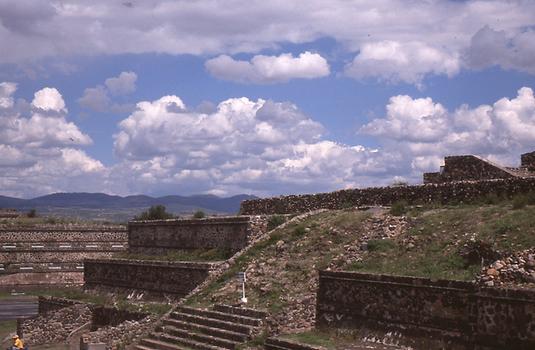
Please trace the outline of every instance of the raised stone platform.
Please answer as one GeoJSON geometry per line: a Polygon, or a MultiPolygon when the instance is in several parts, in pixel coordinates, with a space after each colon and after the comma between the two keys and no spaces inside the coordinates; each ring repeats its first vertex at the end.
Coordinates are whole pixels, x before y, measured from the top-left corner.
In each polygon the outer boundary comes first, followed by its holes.
{"type": "Polygon", "coordinates": [[[183,219],[146,221],[133,221],[128,223],[128,236],[129,252],[147,254],[162,254],[173,250],[226,249],[234,253],[245,247],[252,239],[266,230],[266,220],[260,217],[240,216],[232,216],[230,217],[220,217],[184,220],[183,219]]]}
{"type": "Polygon", "coordinates": [[[149,292],[156,295],[169,294],[179,297],[185,296],[199,284],[203,282],[209,275],[211,271],[217,267],[221,263],[181,262],[155,261],[150,261],[123,259],[84,260],[84,288],[98,288],[105,287],[131,291],[149,292]]]}
{"type": "Polygon", "coordinates": [[[387,331],[400,331],[416,342],[407,345],[430,349],[473,349],[476,345],[483,349],[528,349],[535,348],[535,291],[510,289],[482,288],[470,282],[439,280],[433,280],[422,278],[376,275],[347,272],[320,271],[320,281],[317,299],[316,327],[355,329],[366,328],[387,331]]]}

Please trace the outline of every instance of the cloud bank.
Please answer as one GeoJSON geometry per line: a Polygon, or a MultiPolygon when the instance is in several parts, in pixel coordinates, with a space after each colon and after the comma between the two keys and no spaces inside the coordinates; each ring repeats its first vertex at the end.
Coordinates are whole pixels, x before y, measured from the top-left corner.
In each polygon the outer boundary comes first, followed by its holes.
{"type": "Polygon", "coordinates": [[[140,101],[133,112],[116,126],[113,149],[118,160],[115,165],[105,166],[82,149],[92,143],[92,139],[68,118],[68,110],[59,91],[51,86],[37,91],[31,103],[15,98],[16,84],[5,82],[0,84],[0,183],[4,195],[27,196],[60,191],[101,191],[120,194],[208,193],[227,195],[246,192],[261,195],[329,191],[343,188],[386,185],[400,179],[420,183],[422,172],[437,170],[446,154],[477,154],[511,166],[517,165],[519,153],[533,150],[535,142],[535,97],[532,88],[522,87],[513,98],[504,97],[492,103],[471,108],[465,104],[451,111],[430,98],[415,98],[405,95],[392,96],[386,105],[384,117],[375,119],[360,128],[359,133],[375,137],[379,146],[374,149],[358,145],[345,145],[330,140],[324,127],[306,115],[294,103],[242,97],[227,99],[210,108],[189,108],[179,96],[168,95],[153,101],[140,101]]]}
{"type": "Polygon", "coordinates": [[[229,56],[223,55],[217,57],[206,61],[205,66],[210,74],[220,79],[244,83],[255,83],[264,84],[282,82],[286,82],[292,79],[310,79],[324,77],[330,74],[329,64],[322,56],[316,53],[311,53],[307,51],[294,58],[291,54],[282,54],[278,56],[271,56],[257,55],[252,58],[250,62],[235,60],[229,56]]]}
{"type": "MultiPolygon", "coordinates": [[[[391,82],[419,84],[426,75],[454,75],[461,69],[477,69],[495,65],[534,74],[533,57],[535,46],[533,27],[534,2],[527,0],[505,1],[492,0],[456,1],[417,1],[408,6],[404,0],[358,1],[332,0],[327,7],[325,1],[315,0],[291,2],[250,0],[206,1],[113,2],[101,0],[63,1],[5,0],[0,3],[0,44],[5,54],[0,56],[0,63],[34,62],[48,58],[64,59],[69,57],[84,56],[153,53],[207,55],[216,57],[214,75],[235,81],[264,82],[271,76],[253,62],[232,60],[229,56],[241,53],[254,55],[264,50],[278,49],[281,45],[310,43],[323,38],[333,38],[342,51],[355,57],[346,70],[348,75],[357,79],[374,78],[391,82]],[[218,65],[229,66],[242,74],[223,75],[218,65]]],[[[273,74],[275,80],[284,78],[285,73],[273,74]]],[[[271,60],[280,60],[280,56],[272,56],[271,60]]]]}

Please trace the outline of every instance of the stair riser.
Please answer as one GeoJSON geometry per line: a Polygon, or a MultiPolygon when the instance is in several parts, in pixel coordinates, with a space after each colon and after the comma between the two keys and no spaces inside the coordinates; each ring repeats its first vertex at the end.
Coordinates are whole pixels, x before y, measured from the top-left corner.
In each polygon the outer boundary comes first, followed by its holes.
{"type": "Polygon", "coordinates": [[[175,327],[181,329],[193,331],[204,334],[225,339],[232,341],[239,342],[244,342],[249,339],[246,335],[242,334],[230,333],[227,331],[220,329],[208,329],[201,325],[190,323],[183,323],[177,320],[171,319],[163,320],[163,324],[175,327]]]}
{"type": "Polygon", "coordinates": [[[177,350],[176,347],[171,346],[167,346],[164,344],[153,344],[149,342],[145,339],[143,339],[142,341],[141,339],[141,344],[145,346],[150,347],[153,349],[160,350],[177,350]]]}
{"type": "Polygon", "coordinates": [[[185,347],[194,349],[199,350],[213,350],[213,345],[201,343],[198,343],[192,344],[185,339],[170,337],[169,337],[164,334],[163,334],[158,338],[162,341],[168,342],[170,343],[177,344],[180,346],[185,346],[185,347]]]}
{"type": "Polygon", "coordinates": [[[178,319],[184,321],[216,328],[218,328],[248,335],[251,333],[251,328],[238,324],[227,324],[223,322],[219,322],[215,320],[189,315],[173,313],[172,316],[174,319],[178,319]]]}
{"type": "Polygon", "coordinates": [[[225,341],[224,339],[211,338],[205,335],[199,334],[193,334],[183,330],[177,329],[171,329],[167,328],[169,329],[164,329],[164,332],[173,336],[186,339],[191,339],[203,343],[220,347],[228,349],[233,350],[235,349],[236,345],[235,343],[229,341],[225,341]]]}
{"type": "Polygon", "coordinates": [[[178,311],[183,313],[195,315],[204,317],[217,319],[225,321],[251,326],[261,326],[262,321],[258,319],[253,319],[238,315],[221,313],[212,311],[195,309],[185,308],[180,308],[179,306],[178,311]]]}

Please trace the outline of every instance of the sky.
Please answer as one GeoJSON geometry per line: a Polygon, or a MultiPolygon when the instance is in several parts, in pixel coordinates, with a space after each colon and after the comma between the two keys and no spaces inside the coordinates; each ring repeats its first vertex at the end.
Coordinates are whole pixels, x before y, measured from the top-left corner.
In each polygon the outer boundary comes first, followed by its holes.
{"type": "Polygon", "coordinates": [[[391,185],[395,182],[421,183],[423,172],[438,170],[446,155],[475,154],[509,166],[519,166],[519,154],[535,150],[535,1],[357,0],[298,0],[294,1],[220,0],[191,1],[111,0],[0,0],[0,195],[30,198],[54,192],[101,192],[120,195],[212,194],[226,196],[245,193],[260,196],[323,192],[348,188],[391,185]]]}

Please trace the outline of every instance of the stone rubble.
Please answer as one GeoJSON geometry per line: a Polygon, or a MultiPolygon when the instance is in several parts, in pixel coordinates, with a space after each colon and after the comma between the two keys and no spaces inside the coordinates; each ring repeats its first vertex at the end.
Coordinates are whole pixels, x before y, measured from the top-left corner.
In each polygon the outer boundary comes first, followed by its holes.
{"type": "Polygon", "coordinates": [[[503,257],[484,267],[483,267],[476,281],[481,285],[489,287],[497,286],[514,285],[521,287],[535,287],[535,247],[527,250],[521,251],[508,256],[503,257]]]}
{"type": "Polygon", "coordinates": [[[23,337],[26,342],[29,346],[62,342],[66,341],[71,333],[91,321],[91,311],[88,305],[84,304],[78,304],[54,311],[23,321],[22,327],[23,337]]]}
{"type": "Polygon", "coordinates": [[[150,315],[138,321],[132,320],[128,320],[114,327],[110,326],[100,328],[83,336],[85,343],[105,343],[107,350],[124,348],[128,344],[136,343],[142,338],[153,328],[153,324],[157,319],[158,317],[154,315],[150,315]]]}

